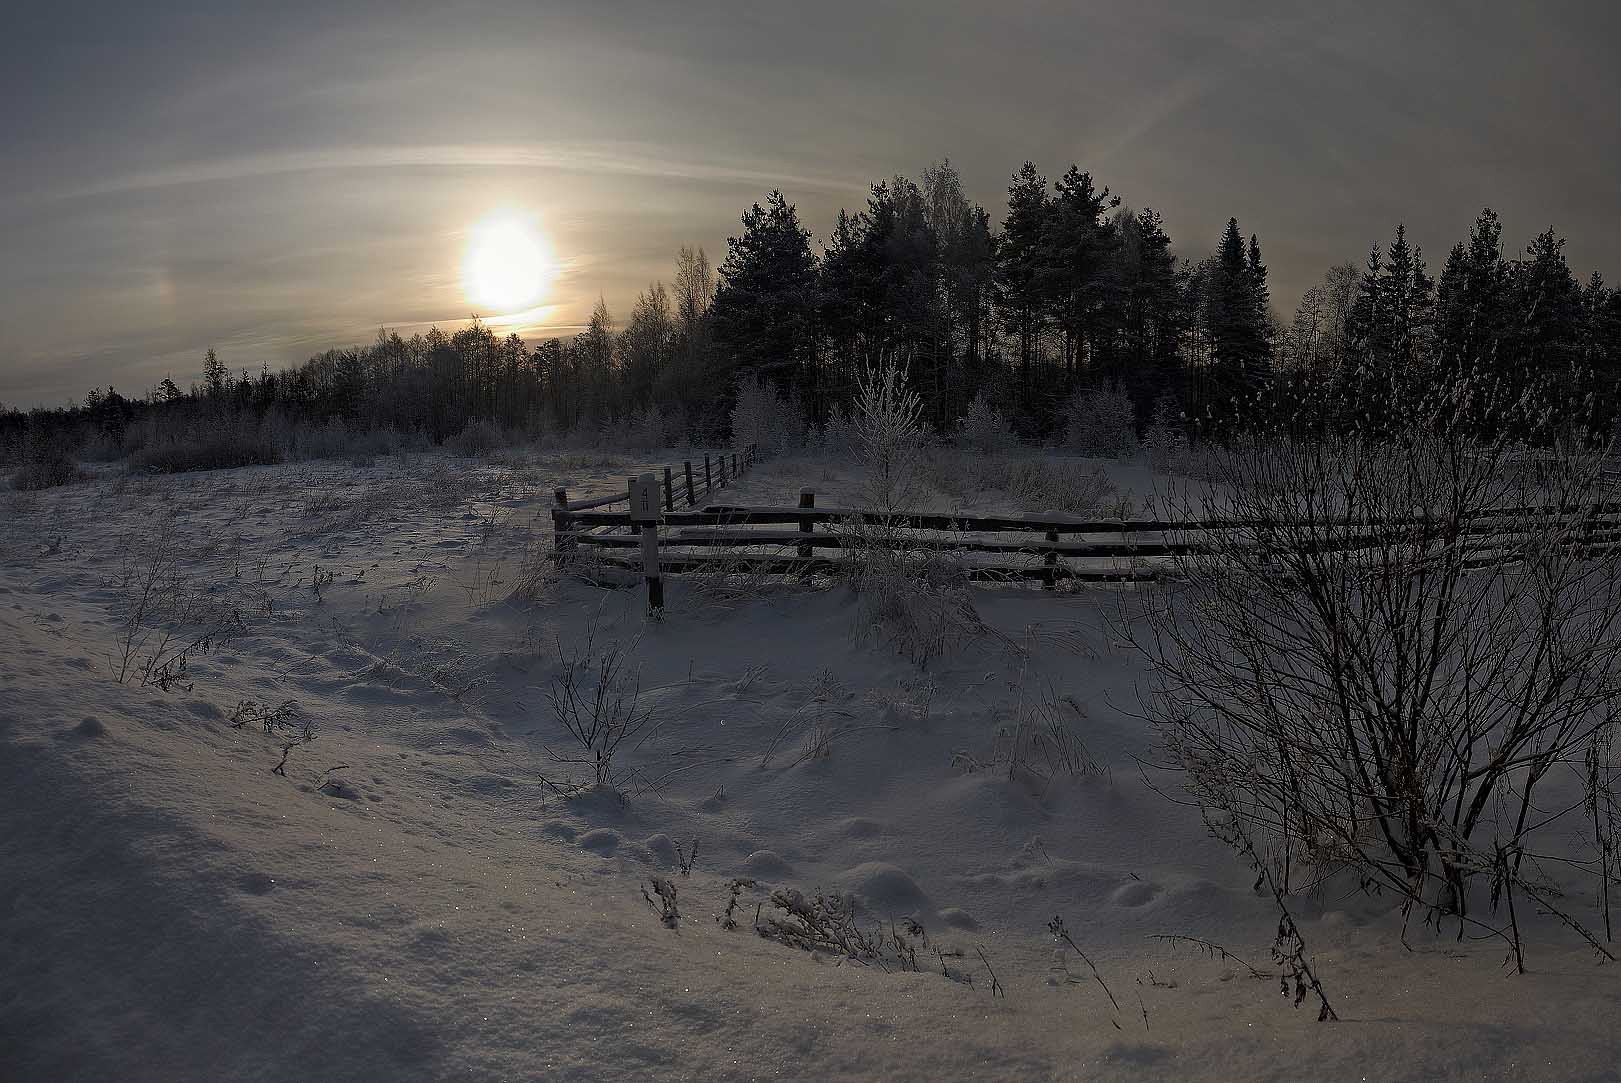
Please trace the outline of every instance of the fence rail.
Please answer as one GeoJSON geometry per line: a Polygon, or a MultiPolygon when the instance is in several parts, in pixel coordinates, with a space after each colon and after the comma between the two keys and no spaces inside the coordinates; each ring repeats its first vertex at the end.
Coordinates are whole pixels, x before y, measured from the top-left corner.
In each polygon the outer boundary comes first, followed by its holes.
{"type": "MultiPolygon", "coordinates": [[[[724,488],[755,463],[755,445],[751,444],[741,450],[716,456],[706,453],[700,466],[695,466],[695,460],[684,460],[678,475],[674,465],[663,465],[662,494],[666,511],[673,511],[678,499],[683,499],[689,508],[717,489],[724,488]]],[[[553,515],[589,510],[629,501],[629,486],[626,490],[599,497],[571,501],[565,488],[555,489],[553,515]]],[[[626,522],[625,513],[605,513],[614,525],[626,522]]],[[[571,521],[585,518],[571,516],[571,521]]],[[[611,525],[606,522],[592,525],[611,525]]]]}
{"type": "MultiPolygon", "coordinates": [[[[1056,515],[964,515],[929,512],[884,513],[845,507],[816,507],[814,491],[802,490],[798,506],[695,505],[700,491],[687,493],[687,510],[676,510],[669,467],[665,469],[663,510],[654,522],[633,519],[631,511],[596,511],[629,495],[569,502],[560,490],[553,513],[559,561],[590,555],[592,562],[647,574],[717,571],[769,576],[837,575],[849,549],[954,555],[964,576],[973,581],[1038,582],[1049,588],[1063,581],[1110,583],[1147,582],[1161,578],[1171,557],[1222,554],[1236,543],[1266,549],[1279,542],[1271,533],[1288,525],[1246,520],[1103,519],[1056,515]],[[641,561],[625,550],[643,549],[641,561]]],[[[1514,559],[1517,550],[1555,525],[1569,533],[1562,542],[1585,556],[1621,549],[1621,502],[1578,506],[1519,506],[1482,509],[1465,517],[1457,539],[1466,546],[1466,567],[1486,567],[1514,559]]],[[[1434,520],[1418,515],[1393,520],[1343,519],[1321,523],[1330,532],[1308,543],[1320,551],[1357,552],[1396,544],[1434,527],[1434,520]]],[[[731,478],[755,462],[752,447],[733,457],[731,478]]],[[[724,476],[701,490],[703,495],[729,483],[724,476]]]]}

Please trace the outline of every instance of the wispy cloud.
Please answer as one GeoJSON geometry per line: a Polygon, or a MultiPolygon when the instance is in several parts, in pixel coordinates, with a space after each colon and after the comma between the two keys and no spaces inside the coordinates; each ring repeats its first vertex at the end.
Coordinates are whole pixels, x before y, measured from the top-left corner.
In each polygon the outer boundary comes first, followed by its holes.
{"type": "Polygon", "coordinates": [[[613,143],[503,144],[447,144],[349,147],[248,154],[224,158],[190,161],[48,192],[13,195],[12,201],[63,201],[305,172],[426,168],[475,169],[481,168],[532,169],[595,175],[610,174],[758,187],[775,185],[826,193],[860,192],[866,183],[858,177],[796,170],[759,162],[729,161],[702,162],[668,156],[652,145],[613,143]]]}

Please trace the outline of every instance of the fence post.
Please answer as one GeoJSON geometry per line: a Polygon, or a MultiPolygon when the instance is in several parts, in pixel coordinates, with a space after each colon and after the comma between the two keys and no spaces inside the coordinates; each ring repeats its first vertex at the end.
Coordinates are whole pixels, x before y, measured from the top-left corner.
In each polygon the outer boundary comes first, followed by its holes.
{"type": "MultiPolygon", "coordinates": [[[[808,488],[800,490],[799,507],[804,510],[814,508],[814,491],[808,488]]],[[[799,559],[808,561],[812,556],[812,546],[807,542],[801,542],[798,546],[797,553],[799,559]]],[[[813,532],[814,520],[810,517],[802,517],[799,521],[799,529],[802,534],[808,535],[813,532]]]]}
{"type": "Polygon", "coordinates": [[[673,511],[674,507],[673,487],[672,478],[672,468],[669,466],[664,466],[664,502],[666,511],[673,511]]]}
{"type": "MultiPolygon", "coordinates": [[[[1057,552],[1049,547],[1044,559],[1043,589],[1050,590],[1054,589],[1057,577],[1057,552]]],[[[1046,540],[1050,546],[1056,546],[1059,539],[1058,531],[1047,531],[1046,540]]]]}
{"type": "Polygon", "coordinates": [[[718,483],[720,488],[725,488],[727,485],[727,459],[724,454],[719,457],[719,466],[718,483]]]}
{"type": "Polygon", "coordinates": [[[713,486],[711,472],[710,455],[706,453],[704,459],[704,489],[706,497],[712,490],[713,486]]]}
{"type": "Polygon", "coordinates": [[[690,508],[695,505],[695,499],[692,464],[690,460],[684,460],[685,483],[687,504],[690,508]]]}
{"type": "Polygon", "coordinates": [[[738,469],[737,454],[733,453],[731,456],[732,464],[732,472],[734,480],[735,480],[738,474],[738,469]]]}
{"type": "Polygon", "coordinates": [[[658,555],[658,527],[659,507],[657,478],[650,473],[628,479],[630,520],[640,525],[642,562],[648,591],[649,610],[661,613],[664,602],[658,555]]]}
{"type": "Polygon", "coordinates": [[[567,492],[563,487],[554,490],[555,505],[552,512],[554,524],[554,551],[557,561],[562,564],[578,544],[572,530],[572,518],[569,512],[567,492]]]}

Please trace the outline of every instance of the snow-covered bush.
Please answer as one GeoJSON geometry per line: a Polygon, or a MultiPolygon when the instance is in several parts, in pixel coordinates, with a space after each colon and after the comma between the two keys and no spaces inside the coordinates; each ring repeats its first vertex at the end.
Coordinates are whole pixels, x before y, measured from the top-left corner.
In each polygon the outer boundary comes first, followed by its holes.
{"type": "Polygon", "coordinates": [[[363,429],[334,416],[321,423],[305,421],[273,409],[262,419],[261,429],[281,460],[288,461],[347,458],[355,460],[396,453],[416,438],[384,428],[363,429]]]}
{"type": "Polygon", "coordinates": [[[915,664],[922,668],[956,645],[989,632],[975,606],[964,566],[952,559],[895,549],[887,526],[847,523],[842,531],[843,565],[860,603],[858,613],[861,632],[884,636],[915,664]]]}
{"type": "Polygon", "coordinates": [[[961,500],[976,487],[977,472],[972,456],[951,448],[940,447],[931,449],[922,457],[923,468],[927,480],[936,490],[950,498],[961,500]]]}
{"type": "Polygon", "coordinates": [[[319,425],[301,425],[296,432],[296,443],[287,457],[302,459],[327,459],[350,455],[350,431],[341,418],[333,417],[319,425]]]}
{"type": "Polygon", "coordinates": [[[827,421],[818,428],[814,448],[824,455],[835,458],[851,458],[856,454],[857,436],[849,407],[831,409],[827,421]]]}
{"type": "Polygon", "coordinates": [[[1077,514],[1094,511],[1117,489],[1102,470],[1071,461],[1030,459],[1008,463],[1006,479],[1002,487],[1027,508],[1044,511],[1058,511],[1077,514]]]}
{"type": "Polygon", "coordinates": [[[1157,399],[1154,404],[1153,418],[1144,436],[1143,442],[1152,469],[1159,473],[1182,472],[1186,465],[1188,446],[1183,419],[1178,404],[1173,397],[1166,395],[1157,399]]]}
{"type": "Polygon", "coordinates": [[[732,442],[735,447],[744,448],[753,445],[761,456],[801,450],[805,446],[807,422],[802,400],[795,389],[786,397],[779,395],[764,378],[739,377],[735,391],[735,401],[730,420],[732,442]]]}
{"type": "Polygon", "coordinates": [[[1085,455],[1110,458],[1125,457],[1135,454],[1139,446],[1135,428],[1134,411],[1129,398],[1118,390],[1077,390],[1064,407],[1065,445],[1068,449],[1085,455]]]}
{"type": "Polygon", "coordinates": [[[623,452],[631,448],[635,440],[634,428],[631,419],[626,417],[603,418],[597,425],[594,437],[586,437],[577,446],[591,446],[610,452],[623,452]]]}
{"type": "Polygon", "coordinates": [[[991,405],[987,397],[982,392],[972,400],[956,427],[955,438],[959,448],[990,454],[1007,452],[1017,445],[1017,439],[1005,417],[991,405]]]}
{"type": "Polygon", "coordinates": [[[445,446],[459,455],[474,457],[486,455],[500,448],[512,446],[521,439],[514,434],[509,433],[495,421],[484,419],[476,419],[468,422],[461,432],[446,439],[445,446]]]}
{"type": "Polygon", "coordinates": [[[669,442],[664,414],[656,405],[649,403],[636,413],[630,424],[630,448],[640,452],[650,452],[667,446],[669,442]]]}
{"type": "MultiPolygon", "coordinates": [[[[78,449],[78,459],[89,462],[111,462],[123,458],[125,454],[121,439],[108,432],[94,431],[78,449]]],[[[0,461],[4,460],[4,456],[0,456],[0,461]]]]}
{"type": "Polygon", "coordinates": [[[735,386],[735,400],[730,419],[731,438],[734,445],[745,447],[753,443],[760,454],[769,454],[771,450],[771,422],[775,410],[776,396],[763,379],[739,377],[735,386]]]}

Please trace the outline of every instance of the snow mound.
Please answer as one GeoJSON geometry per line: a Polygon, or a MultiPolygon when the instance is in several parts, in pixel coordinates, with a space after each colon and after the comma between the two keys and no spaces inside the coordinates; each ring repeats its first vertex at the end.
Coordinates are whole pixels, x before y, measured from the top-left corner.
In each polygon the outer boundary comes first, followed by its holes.
{"type": "Polygon", "coordinates": [[[870,910],[905,912],[914,911],[926,905],[927,899],[923,891],[910,875],[893,864],[875,861],[862,863],[844,871],[838,878],[841,887],[861,900],[870,910]]]}
{"type": "Polygon", "coordinates": [[[792,865],[774,851],[767,849],[760,849],[748,854],[742,862],[743,870],[755,876],[786,876],[792,874],[792,865]]]}

